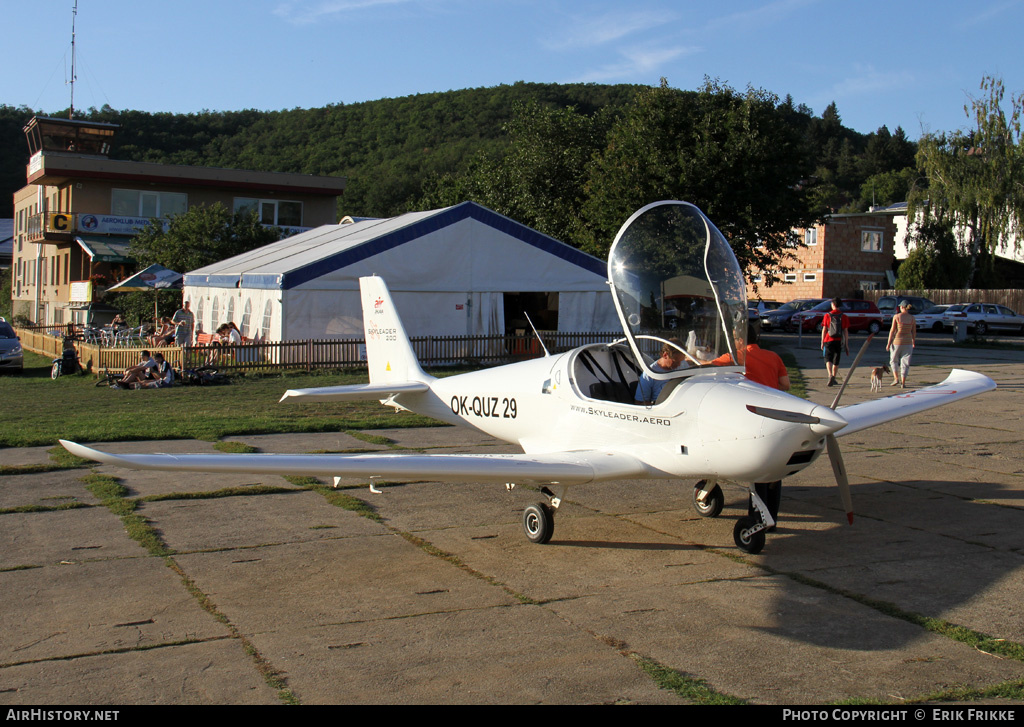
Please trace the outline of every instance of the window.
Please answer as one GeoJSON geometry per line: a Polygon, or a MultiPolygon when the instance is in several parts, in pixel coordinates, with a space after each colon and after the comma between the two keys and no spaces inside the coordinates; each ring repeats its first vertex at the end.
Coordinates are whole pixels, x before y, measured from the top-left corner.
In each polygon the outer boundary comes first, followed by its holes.
{"type": "Polygon", "coordinates": [[[797,282],[797,273],[787,273],[784,277],[784,282],[797,282]]]}
{"type": "Polygon", "coordinates": [[[272,322],[272,301],[269,299],[266,303],[264,313],[261,333],[261,337],[264,341],[268,339],[272,322]]]}
{"type": "Polygon", "coordinates": [[[288,227],[302,226],[302,203],[297,201],[279,200],[266,200],[251,198],[234,198],[234,212],[239,212],[251,210],[257,210],[261,224],[288,227]]]}
{"type": "Polygon", "coordinates": [[[243,314],[240,328],[242,336],[244,337],[253,333],[250,329],[251,316],[252,310],[252,304],[251,299],[247,299],[246,302],[243,314]]]}
{"type": "Polygon", "coordinates": [[[203,331],[203,326],[204,298],[199,296],[196,306],[195,318],[197,329],[197,333],[203,331]]]}
{"type": "Polygon", "coordinates": [[[817,245],[817,228],[807,228],[804,233],[804,244],[808,246],[813,246],[817,245]]]}
{"type": "Polygon", "coordinates": [[[815,282],[817,278],[816,273],[805,273],[803,276],[803,282],[815,282]]]}
{"type": "Polygon", "coordinates": [[[234,298],[230,295],[227,300],[226,310],[225,315],[225,322],[234,322],[234,298]]]}
{"type": "Polygon", "coordinates": [[[175,214],[180,214],[187,211],[187,194],[179,193],[161,192],[119,189],[113,189],[111,197],[111,213],[117,215],[154,218],[165,217],[175,214]]]}
{"type": "Polygon", "coordinates": [[[879,231],[862,231],[861,236],[861,250],[868,252],[882,252],[882,233],[879,231]]]}
{"type": "Polygon", "coordinates": [[[220,325],[219,314],[219,297],[215,295],[212,297],[211,314],[211,332],[215,332],[220,325]]]}

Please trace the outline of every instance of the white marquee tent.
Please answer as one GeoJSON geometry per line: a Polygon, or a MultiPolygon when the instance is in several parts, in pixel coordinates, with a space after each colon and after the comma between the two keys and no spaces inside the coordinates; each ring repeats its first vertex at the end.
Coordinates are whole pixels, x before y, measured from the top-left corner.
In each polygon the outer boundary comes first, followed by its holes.
{"type": "Polygon", "coordinates": [[[620,329],[606,281],[606,263],[477,204],[468,202],[449,208],[319,227],[186,274],[184,294],[204,332],[214,331],[221,322],[236,321],[245,337],[266,340],[296,340],[363,336],[358,277],[377,273],[386,280],[410,336],[500,334],[506,332],[506,303],[511,295],[546,293],[549,325],[556,319],[558,331],[616,331],[620,329]]]}

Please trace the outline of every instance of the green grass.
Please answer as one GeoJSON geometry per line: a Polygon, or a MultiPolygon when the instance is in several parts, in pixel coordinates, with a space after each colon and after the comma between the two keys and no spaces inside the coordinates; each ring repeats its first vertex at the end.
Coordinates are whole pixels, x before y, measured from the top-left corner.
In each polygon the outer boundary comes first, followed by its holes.
{"type": "Polygon", "coordinates": [[[4,424],[0,428],[0,447],[52,446],[60,438],[86,442],[191,438],[213,441],[229,436],[275,433],[325,432],[438,425],[434,420],[406,412],[396,412],[375,402],[277,402],[286,389],[366,383],[366,372],[289,373],[269,375],[240,375],[231,377],[231,384],[219,386],[185,386],[166,389],[118,390],[95,386],[96,379],[90,375],[63,376],[56,380],[49,379],[50,359],[26,352],[23,375],[0,375],[0,401],[4,402],[4,424]]]}

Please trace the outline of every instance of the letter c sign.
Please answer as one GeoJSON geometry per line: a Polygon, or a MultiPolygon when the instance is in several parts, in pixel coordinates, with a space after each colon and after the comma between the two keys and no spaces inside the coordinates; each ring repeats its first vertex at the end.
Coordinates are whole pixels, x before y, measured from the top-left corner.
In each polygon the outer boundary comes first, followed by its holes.
{"type": "Polygon", "coordinates": [[[49,226],[51,231],[58,232],[68,232],[73,230],[73,220],[72,215],[68,214],[56,213],[50,215],[50,222],[49,226]]]}

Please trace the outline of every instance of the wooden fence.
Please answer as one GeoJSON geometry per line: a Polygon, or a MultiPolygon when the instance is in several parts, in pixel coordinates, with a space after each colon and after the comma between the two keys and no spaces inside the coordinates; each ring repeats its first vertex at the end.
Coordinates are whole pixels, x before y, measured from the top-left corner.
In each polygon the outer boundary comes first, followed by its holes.
{"type": "MultiPolygon", "coordinates": [[[[366,368],[364,339],[328,339],[278,342],[251,342],[238,345],[167,347],[108,347],[79,340],[75,342],[81,364],[97,373],[118,373],[138,363],[142,350],[159,353],[176,369],[197,369],[208,365],[221,371],[258,371],[366,368]]],[[[416,356],[424,365],[490,365],[543,356],[543,349],[535,336],[500,336],[437,336],[415,337],[410,340],[416,356]]],[[[61,355],[63,337],[68,331],[63,326],[16,328],[25,349],[54,358],[61,355]]],[[[589,343],[610,342],[622,336],[618,333],[583,333],[543,331],[540,335],[548,352],[556,353],[589,343]]]]}
{"type": "Polygon", "coordinates": [[[933,289],[929,290],[877,290],[864,292],[864,298],[876,303],[881,297],[893,295],[921,296],[933,301],[936,305],[944,305],[960,303],[991,303],[1005,306],[1019,313],[1024,313],[1024,289],[1009,289],[995,290],[973,289],[956,289],[948,290],[933,289]]]}

